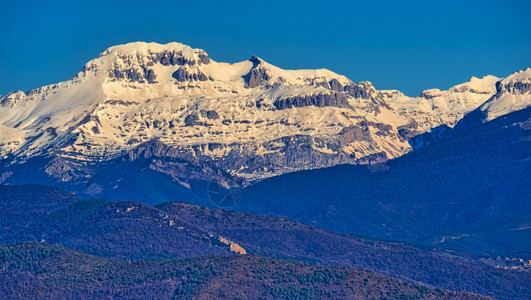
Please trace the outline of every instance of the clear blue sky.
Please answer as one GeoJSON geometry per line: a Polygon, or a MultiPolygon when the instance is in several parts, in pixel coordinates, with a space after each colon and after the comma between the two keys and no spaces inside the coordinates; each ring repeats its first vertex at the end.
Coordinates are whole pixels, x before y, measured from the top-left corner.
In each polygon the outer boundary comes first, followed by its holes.
{"type": "Polygon", "coordinates": [[[327,68],[344,75],[355,81],[368,80],[373,82],[378,89],[399,89],[410,95],[418,95],[421,90],[436,87],[444,89],[467,80],[471,76],[495,75],[505,76],[515,71],[531,66],[531,1],[465,1],[258,1],[93,1],[0,1],[0,95],[15,90],[26,90],[69,79],[79,71],[85,63],[110,46],[135,41],[152,41],[162,43],[176,41],[206,50],[214,60],[230,62],[242,61],[256,55],[273,64],[283,68],[327,68]]]}

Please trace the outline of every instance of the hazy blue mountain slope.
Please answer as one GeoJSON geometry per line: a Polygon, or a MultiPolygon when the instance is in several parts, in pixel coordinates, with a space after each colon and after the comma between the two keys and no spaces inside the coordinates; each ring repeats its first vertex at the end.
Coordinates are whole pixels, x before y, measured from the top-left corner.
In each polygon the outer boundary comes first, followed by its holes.
{"type": "Polygon", "coordinates": [[[498,118],[486,123],[479,122],[480,111],[472,112],[444,138],[418,150],[381,165],[367,167],[346,165],[324,169],[298,172],[264,180],[246,189],[242,200],[232,209],[283,216],[331,230],[378,238],[424,242],[439,246],[466,250],[485,255],[511,254],[531,249],[531,239],[521,237],[529,234],[531,218],[531,154],[530,123],[531,109],[527,108],[498,118]]]}
{"type": "Polygon", "coordinates": [[[76,203],[65,209],[58,210],[44,220],[29,228],[28,231],[32,231],[43,240],[52,243],[58,243],[70,248],[101,256],[128,259],[142,259],[187,257],[214,254],[231,255],[229,247],[219,241],[219,237],[185,222],[174,216],[139,202],[111,202],[100,200],[84,200],[76,203]]]}
{"type": "Polygon", "coordinates": [[[156,207],[175,215],[207,230],[214,230],[221,235],[229,237],[243,247],[250,253],[287,259],[293,259],[311,263],[352,266],[367,269],[395,277],[424,283],[443,288],[454,290],[467,290],[500,298],[530,293],[525,287],[531,283],[531,279],[527,271],[506,270],[491,267],[477,260],[448,251],[437,251],[430,249],[422,249],[401,243],[358,238],[326,231],[319,228],[272,216],[229,211],[196,206],[182,203],[164,203],[156,207]]]}
{"type": "Polygon", "coordinates": [[[36,222],[43,219],[50,214],[59,209],[64,208],[73,203],[79,200],[73,193],[60,190],[53,188],[35,185],[26,185],[22,186],[0,186],[0,233],[0,243],[9,242],[26,230],[30,226],[36,222]]]}
{"type": "Polygon", "coordinates": [[[0,239],[3,244],[26,241],[44,241],[99,256],[129,260],[149,259],[154,260],[216,254],[235,254],[232,248],[243,249],[249,254],[296,260],[319,265],[340,265],[367,269],[393,277],[453,290],[467,290],[497,297],[508,295],[513,297],[528,293],[525,287],[530,286],[528,273],[524,270],[508,270],[492,267],[472,258],[445,251],[437,251],[410,246],[400,243],[358,238],[326,231],[315,227],[276,217],[208,208],[181,203],[166,203],[153,207],[142,203],[129,201],[115,202],[100,200],[82,200],[58,205],[55,211],[50,205],[58,194],[57,190],[34,185],[24,186],[0,186],[0,196],[2,207],[9,207],[11,202],[23,208],[25,203],[34,208],[28,211],[28,219],[41,205],[48,208],[48,213],[37,218],[14,235],[9,233],[17,227],[17,215],[12,220],[7,213],[5,222],[12,225],[0,234],[0,239]],[[41,195],[37,203],[24,196],[26,192],[41,195]],[[220,236],[231,242],[221,243],[220,236]],[[17,192],[21,199],[17,201],[17,192]]]}
{"type": "MultiPolygon", "coordinates": [[[[38,184],[60,188],[74,192],[81,198],[88,199],[95,197],[113,200],[131,200],[140,201],[151,205],[167,201],[184,201],[205,206],[209,201],[199,196],[192,190],[177,183],[170,175],[155,171],[149,166],[164,158],[155,157],[139,158],[132,163],[123,157],[104,162],[104,166],[95,167],[90,164],[77,167],[92,174],[89,179],[66,181],[56,181],[41,172],[34,171],[46,169],[47,161],[44,157],[33,157],[23,164],[10,166],[2,168],[12,173],[10,180],[11,184],[21,185],[26,184],[38,184]]],[[[195,166],[187,166],[183,172],[191,172],[195,166]]],[[[201,184],[202,180],[191,180],[192,187],[196,184],[201,184]]],[[[175,160],[167,159],[165,160],[175,162],[175,160]]]]}
{"type": "Polygon", "coordinates": [[[128,259],[173,258],[217,254],[231,255],[230,247],[220,241],[218,236],[183,221],[177,217],[143,203],[129,201],[113,202],[102,200],[80,200],[67,193],[61,193],[54,189],[32,185],[26,186],[0,186],[0,212],[4,229],[0,234],[0,243],[5,244],[24,241],[43,241],[60,244],[70,248],[101,256],[128,259]],[[64,194],[70,197],[65,199],[60,197],[64,194]],[[18,208],[18,214],[11,213],[18,208]],[[46,213],[37,214],[45,209],[46,213]],[[22,219],[25,223],[17,222],[22,219]],[[30,196],[25,198],[26,192],[30,196]]]}

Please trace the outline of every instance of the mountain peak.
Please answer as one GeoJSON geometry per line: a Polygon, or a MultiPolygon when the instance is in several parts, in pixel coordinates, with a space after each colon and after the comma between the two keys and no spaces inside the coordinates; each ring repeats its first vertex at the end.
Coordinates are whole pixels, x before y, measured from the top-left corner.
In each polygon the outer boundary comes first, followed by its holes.
{"type": "Polygon", "coordinates": [[[514,81],[527,82],[525,83],[531,82],[531,67],[528,67],[528,68],[515,72],[505,78],[504,81],[514,81]]]}
{"type": "Polygon", "coordinates": [[[187,45],[177,42],[173,42],[165,44],[161,44],[153,42],[143,42],[139,41],[118,45],[112,46],[103,51],[99,56],[102,57],[113,53],[120,54],[128,54],[148,52],[158,52],[173,51],[194,52],[192,51],[197,50],[204,51],[201,49],[194,49],[187,45]]]}
{"type": "Polygon", "coordinates": [[[452,87],[447,91],[457,93],[467,92],[479,94],[488,94],[494,92],[495,83],[501,79],[497,77],[492,75],[487,75],[480,78],[473,76],[466,82],[452,87]]]}
{"type": "Polygon", "coordinates": [[[262,60],[257,56],[254,56],[254,55],[248,60],[250,61],[254,64],[252,65],[257,65],[261,63],[262,62],[264,61],[262,60]]]}
{"type": "Polygon", "coordinates": [[[136,60],[141,64],[149,66],[159,63],[166,66],[171,65],[177,65],[201,63],[206,64],[210,63],[210,59],[208,55],[204,50],[191,48],[190,46],[177,42],[173,42],[165,44],[160,44],[152,42],[134,42],[126,44],[113,46],[102,52],[96,60],[109,59],[114,63],[121,63],[112,57],[117,58],[120,60],[128,60],[125,63],[136,60]]]}
{"type": "Polygon", "coordinates": [[[485,121],[489,121],[511,112],[523,109],[531,105],[531,68],[526,68],[526,69],[518,71],[510,75],[503,79],[496,82],[496,94],[480,107],[481,111],[485,114],[485,121]]]}
{"type": "MultiPolygon", "coordinates": [[[[496,93],[494,76],[476,78],[445,91],[434,90],[425,92],[425,97],[410,98],[396,91],[380,92],[369,82],[362,81],[357,84],[345,77],[326,69],[309,69],[287,70],[268,63],[257,56],[237,63],[212,62],[205,51],[179,43],[164,44],[137,42],[111,47],[86,64],[85,68],[70,80],[29,91],[8,94],[0,99],[0,157],[23,162],[34,156],[43,155],[49,159],[43,167],[47,174],[66,181],[84,176],[77,166],[79,161],[108,161],[118,158],[152,140],[158,140],[174,156],[200,168],[210,168],[209,175],[220,170],[238,179],[257,179],[309,167],[314,168],[344,163],[373,163],[396,157],[410,151],[409,138],[443,124],[453,126],[463,115],[476,108],[496,93]],[[261,163],[247,163],[259,156],[261,163]]],[[[172,169],[168,171],[184,184],[191,179],[172,169]]],[[[516,83],[510,89],[522,87],[516,83]]]]}

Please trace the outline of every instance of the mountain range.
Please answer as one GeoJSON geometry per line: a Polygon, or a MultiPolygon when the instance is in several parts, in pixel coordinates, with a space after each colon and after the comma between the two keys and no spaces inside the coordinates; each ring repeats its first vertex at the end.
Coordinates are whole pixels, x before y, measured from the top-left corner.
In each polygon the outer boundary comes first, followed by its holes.
{"type": "Polygon", "coordinates": [[[216,62],[203,50],[176,43],[162,44],[138,42],[110,47],[88,63],[72,79],[25,92],[19,90],[0,97],[0,283],[0,298],[113,298],[254,299],[331,298],[348,299],[385,298],[397,299],[528,299],[530,294],[531,244],[531,67],[503,78],[487,75],[443,90],[429,89],[412,98],[397,90],[377,90],[369,81],[356,82],[328,70],[283,70],[256,56],[238,63],[216,62]]]}
{"type": "Polygon", "coordinates": [[[277,215],[315,225],[326,229],[363,236],[420,243],[424,245],[464,251],[490,257],[509,256],[527,260],[531,258],[530,251],[531,197],[531,137],[530,124],[531,108],[520,110],[486,122],[480,122],[486,114],[479,108],[467,116],[451,130],[437,138],[431,138],[430,144],[383,164],[368,166],[343,165],[322,169],[296,172],[263,180],[243,190],[240,201],[230,209],[277,215]]]}
{"type": "Polygon", "coordinates": [[[299,170],[328,167],[340,164],[376,164],[401,156],[422,145],[414,137],[439,129],[453,127],[468,113],[481,106],[487,121],[529,105],[531,69],[517,72],[503,79],[494,76],[474,77],[445,91],[434,89],[424,91],[417,97],[409,97],[396,90],[376,90],[370,82],[354,82],[329,70],[282,70],[255,56],[248,60],[232,64],[215,62],[205,51],[177,43],[162,44],[137,42],[108,48],[70,80],[26,92],[18,91],[0,97],[0,152],[2,166],[1,183],[37,182],[62,186],[90,196],[105,196],[128,181],[118,171],[129,165],[169,176],[185,190],[192,190],[195,182],[214,181],[225,187],[244,187],[262,179],[299,170]],[[99,180],[103,174],[113,180],[99,180]],[[23,172],[30,168],[31,178],[23,172]],[[109,176],[109,168],[117,171],[109,176]],[[16,173],[23,173],[24,181],[16,173]]]}

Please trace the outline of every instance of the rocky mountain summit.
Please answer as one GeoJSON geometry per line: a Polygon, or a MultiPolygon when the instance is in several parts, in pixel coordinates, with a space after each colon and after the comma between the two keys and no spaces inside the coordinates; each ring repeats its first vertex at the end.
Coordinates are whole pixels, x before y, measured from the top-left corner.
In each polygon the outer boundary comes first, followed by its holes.
{"type": "Polygon", "coordinates": [[[529,104],[529,69],[506,83],[493,76],[476,78],[445,91],[428,90],[413,98],[396,91],[379,91],[369,82],[355,83],[345,77],[325,69],[313,70],[285,70],[274,66],[255,56],[234,64],[215,62],[205,51],[177,43],[162,44],[137,42],[109,48],[92,60],[72,79],[26,92],[19,91],[0,97],[0,131],[1,183],[19,182],[15,175],[25,166],[33,171],[28,174],[57,182],[73,182],[97,195],[101,187],[90,182],[102,168],[113,168],[143,160],[146,168],[169,176],[188,189],[194,180],[216,181],[226,186],[243,186],[253,181],[297,170],[327,167],[340,164],[374,164],[400,156],[412,150],[409,139],[440,126],[453,126],[467,113],[477,108],[494,95],[517,92],[522,94],[521,104],[511,108],[522,108],[529,104]]]}
{"type": "Polygon", "coordinates": [[[530,106],[531,98],[531,68],[527,68],[527,69],[514,73],[500,81],[496,82],[496,94],[479,108],[484,114],[484,121],[490,121],[500,116],[505,115],[511,112],[523,109],[530,106]]]}

